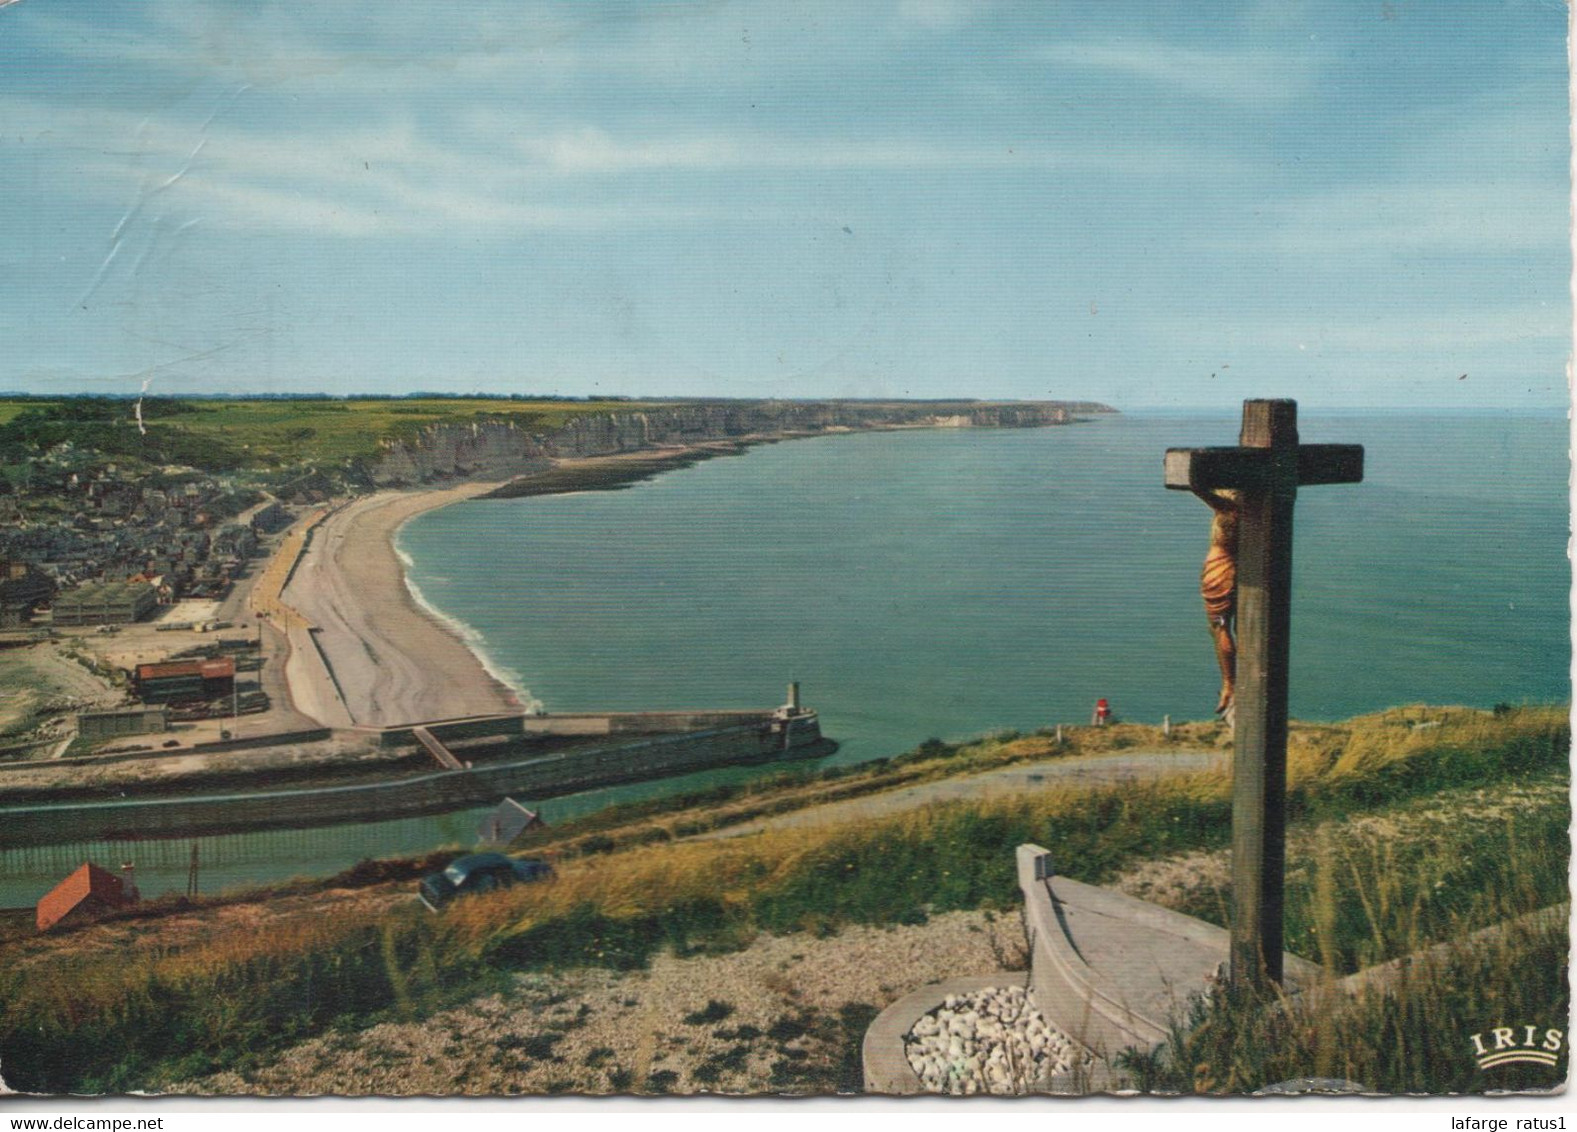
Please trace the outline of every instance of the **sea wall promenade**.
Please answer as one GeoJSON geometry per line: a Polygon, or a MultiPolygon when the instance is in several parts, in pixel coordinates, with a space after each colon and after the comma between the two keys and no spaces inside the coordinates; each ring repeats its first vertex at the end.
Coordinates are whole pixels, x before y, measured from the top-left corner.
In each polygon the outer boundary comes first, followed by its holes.
{"type": "MultiPolygon", "coordinates": [[[[609,713],[515,718],[513,742],[536,753],[482,765],[350,785],[209,795],[63,803],[0,808],[0,849],[83,841],[173,837],[375,821],[493,805],[507,795],[537,800],[604,786],[731,766],[820,757],[836,747],[821,736],[818,716],[810,710],[791,715],[764,711],[697,713],[609,713]],[[568,738],[577,740],[572,750],[542,750],[568,738]],[[607,743],[585,742],[585,737],[603,735],[607,743]]],[[[462,721],[428,724],[428,729],[464,756],[466,743],[499,732],[499,721],[462,721]]],[[[387,731],[385,742],[397,746],[412,742],[410,727],[387,731]]]]}

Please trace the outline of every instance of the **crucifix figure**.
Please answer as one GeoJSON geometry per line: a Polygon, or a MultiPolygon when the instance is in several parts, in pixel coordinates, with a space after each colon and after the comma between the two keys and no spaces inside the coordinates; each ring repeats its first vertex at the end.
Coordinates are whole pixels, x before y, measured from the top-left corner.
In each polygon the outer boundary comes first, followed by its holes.
{"type": "Polygon", "coordinates": [[[1288,400],[1245,400],[1239,446],[1167,450],[1164,486],[1231,502],[1236,524],[1235,583],[1236,639],[1231,674],[1222,659],[1225,688],[1234,717],[1231,975],[1235,985],[1282,982],[1287,716],[1294,502],[1299,486],[1361,482],[1364,450],[1358,445],[1299,445],[1295,402],[1288,400]]]}
{"type": "Polygon", "coordinates": [[[1222,678],[1221,689],[1215,710],[1230,727],[1234,722],[1233,705],[1236,659],[1235,642],[1237,519],[1240,502],[1239,493],[1228,488],[1194,491],[1213,511],[1209,548],[1201,576],[1201,592],[1222,678]]]}

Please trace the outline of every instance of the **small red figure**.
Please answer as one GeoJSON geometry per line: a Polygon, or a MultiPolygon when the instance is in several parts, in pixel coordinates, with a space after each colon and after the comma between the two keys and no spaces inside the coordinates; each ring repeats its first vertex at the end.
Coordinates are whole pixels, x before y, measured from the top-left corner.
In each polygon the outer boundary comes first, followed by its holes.
{"type": "Polygon", "coordinates": [[[1091,724],[1098,726],[1104,726],[1110,721],[1112,714],[1107,698],[1099,698],[1096,703],[1091,724]]]}

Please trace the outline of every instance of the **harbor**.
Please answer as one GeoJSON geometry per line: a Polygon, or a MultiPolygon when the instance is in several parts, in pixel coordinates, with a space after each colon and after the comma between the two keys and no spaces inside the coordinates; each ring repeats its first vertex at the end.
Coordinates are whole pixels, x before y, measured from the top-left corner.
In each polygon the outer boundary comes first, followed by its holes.
{"type": "Polygon", "coordinates": [[[102,800],[80,800],[0,808],[0,849],[69,841],[132,840],[375,821],[486,806],[510,795],[547,798],[608,785],[711,769],[825,755],[835,748],[821,736],[816,713],[792,704],[766,712],[666,713],[592,713],[558,717],[517,717],[518,735],[497,735],[505,721],[448,721],[397,729],[377,737],[390,747],[416,741],[412,731],[422,730],[467,756],[467,765],[400,777],[379,777],[367,782],[281,790],[269,789],[102,800]]]}
{"type": "MultiPolygon", "coordinates": [[[[62,876],[89,860],[116,872],[129,863],[144,899],[183,894],[208,896],[303,878],[328,878],[370,860],[421,858],[443,849],[466,850],[478,844],[484,821],[496,811],[495,800],[482,805],[412,816],[311,826],[159,837],[90,839],[78,837],[45,844],[0,848],[0,909],[30,909],[62,876]]],[[[702,791],[772,774],[795,763],[761,763],[718,767],[660,779],[629,782],[529,801],[551,827],[610,806],[702,791]]]]}

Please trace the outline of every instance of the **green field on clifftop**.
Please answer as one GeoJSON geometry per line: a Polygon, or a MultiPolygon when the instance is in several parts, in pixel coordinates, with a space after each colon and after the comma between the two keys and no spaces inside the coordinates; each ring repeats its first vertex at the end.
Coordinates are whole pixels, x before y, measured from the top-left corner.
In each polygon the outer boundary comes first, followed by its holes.
{"type": "MultiPolygon", "coordinates": [[[[401,397],[182,398],[128,397],[0,398],[0,466],[17,466],[63,443],[119,461],[149,465],[185,465],[209,472],[311,468],[348,470],[377,459],[385,442],[411,438],[428,426],[461,426],[482,422],[507,422],[530,433],[552,434],[579,417],[609,413],[782,404],[778,402],[720,399],[634,400],[475,396],[416,396],[401,397]]],[[[970,412],[996,403],[971,400],[858,401],[857,419],[867,425],[922,422],[931,416],[970,412]]],[[[1109,407],[1090,402],[1056,402],[1062,412],[1113,412],[1109,407]]],[[[1007,403],[1007,425],[1021,424],[1023,406],[1047,403],[1007,403]]],[[[769,410],[760,420],[769,431],[779,419],[769,410]]],[[[1026,423],[1061,423],[1048,418],[1026,423]]]]}
{"type": "Polygon", "coordinates": [[[7,462],[66,441],[110,455],[142,460],[150,464],[179,463],[213,471],[300,465],[336,465],[376,456],[382,441],[412,437],[424,426],[506,420],[533,431],[553,431],[580,415],[651,407],[645,402],[471,398],[287,399],[223,400],[148,398],[142,402],[144,432],[136,426],[136,400],[116,398],[18,399],[0,400],[0,459],[7,462]]]}

